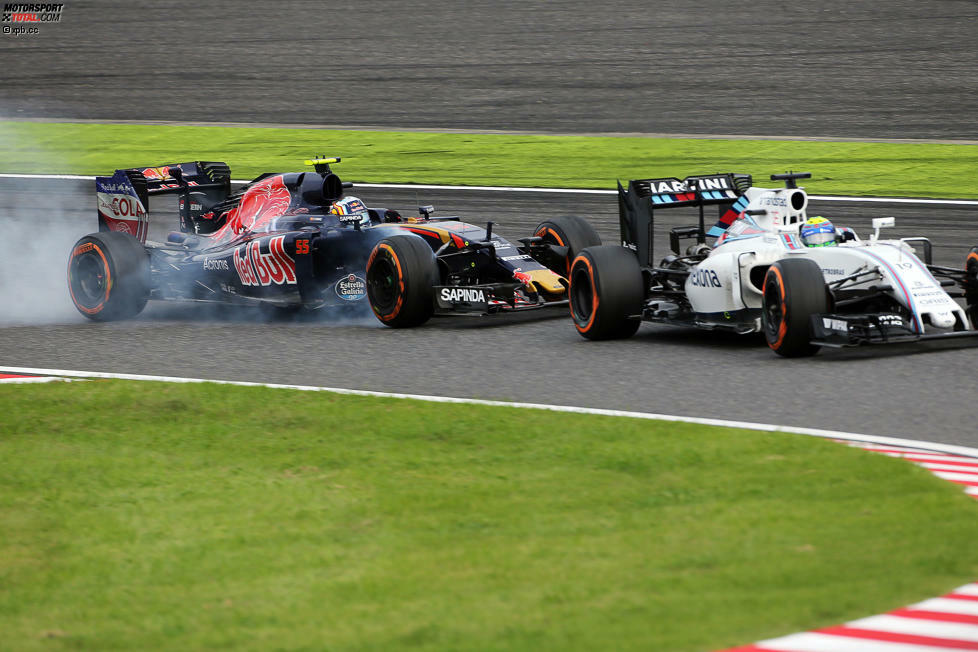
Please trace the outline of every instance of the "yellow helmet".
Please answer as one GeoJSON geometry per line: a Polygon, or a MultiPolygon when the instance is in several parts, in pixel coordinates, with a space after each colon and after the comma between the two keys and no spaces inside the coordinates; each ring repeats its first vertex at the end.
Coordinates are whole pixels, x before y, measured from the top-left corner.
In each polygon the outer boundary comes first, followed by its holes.
{"type": "Polygon", "coordinates": [[[833,224],[828,220],[820,216],[816,216],[807,219],[802,225],[800,231],[800,236],[803,243],[809,247],[817,247],[834,246],[837,244],[836,239],[836,230],[833,224]]]}

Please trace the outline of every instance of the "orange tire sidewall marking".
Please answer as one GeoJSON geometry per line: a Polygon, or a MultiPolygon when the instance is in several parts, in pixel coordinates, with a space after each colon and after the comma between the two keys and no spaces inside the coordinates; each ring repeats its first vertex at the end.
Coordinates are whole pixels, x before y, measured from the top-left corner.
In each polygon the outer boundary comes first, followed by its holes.
{"type": "MultiPolygon", "coordinates": [[[[548,227],[544,227],[536,232],[533,236],[541,237],[544,235],[548,234],[552,236],[559,246],[567,246],[556,231],[548,227]]],[[[565,277],[569,277],[572,266],[572,262],[568,260],[569,261],[565,261],[565,277]]]]}
{"type": "Polygon", "coordinates": [[[780,347],[786,334],[787,327],[786,323],[787,312],[785,302],[785,288],[782,275],[779,268],[773,266],[768,269],[768,274],[772,273],[777,276],[780,293],[781,313],[781,322],[778,331],[778,339],[774,344],[768,342],[770,348],[775,350],[780,347]]]}
{"type": "Polygon", "coordinates": [[[381,250],[385,250],[397,269],[399,290],[397,301],[391,313],[384,315],[379,314],[374,307],[375,314],[383,321],[389,321],[397,317],[403,305],[405,289],[403,272],[398,257],[391,246],[382,242],[373,250],[366,266],[369,268],[381,250]]]}
{"type": "Polygon", "coordinates": [[[109,298],[112,286],[112,280],[110,268],[107,259],[100,247],[91,241],[78,246],[73,250],[69,263],[69,290],[73,303],[78,309],[87,314],[96,314],[102,311],[109,298]],[[76,299],[72,288],[71,275],[71,267],[77,256],[92,250],[97,252],[102,261],[106,277],[105,284],[105,292],[101,302],[97,304],[94,308],[88,308],[80,304],[76,299]]]}
{"type": "Polygon", "coordinates": [[[582,327],[578,322],[576,318],[574,320],[575,326],[580,333],[586,333],[593,327],[599,303],[599,297],[597,292],[595,275],[591,263],[584,255],[577,257],[573,262],[571,268],[580,261],[587,267],[592,291],[592,310],[588,322],[582,327]]]}
{"type": "Polygon", "coordinates": [[[970,263],[974,262],[977,269],[978,267],[978,252],[970,252],[966,259],[965,266],[966,271],[970,263]]]}

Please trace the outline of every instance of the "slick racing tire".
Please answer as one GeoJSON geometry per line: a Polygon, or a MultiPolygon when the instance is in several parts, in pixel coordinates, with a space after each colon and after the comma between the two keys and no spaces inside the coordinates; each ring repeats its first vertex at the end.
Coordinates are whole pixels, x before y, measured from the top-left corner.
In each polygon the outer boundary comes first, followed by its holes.
{"type": "Polygon", "coordinates": [[[966,306],[966,311],[972,325],[972,329],[978,329],[978,246],[971,248],[965,262],[965,269],[966,273],[964,286],[966,306]]]}
{"type": "Polygon", "coordinates": [[[769,347],[783,357],[801,357],[815,355],[821,346],[811,344],[810,315],[828,312],[829,302],[823,275],[820,268],[814,261],[797,258],[778,260],[768,270],[764,279],[762,321],[764,334],[769,347]]]}
{"type": "Polygon", "coordinates": [[[369,257],[366,268],[367,295],[370,305],[378,319],[388,326],[395,328],[408,328],[423,325],[434,313],[434,292],[433,287],[438,279],[438,273],[434,255],[430,247],[419,237],[411,235],[396,235],[383,239],[375,245],[369,257]]]}
{"type": "Polygon", "coordinates": [[[633,336],[641,324],[640,316],[644,299],[643,276],[635,254],[629,250],[616,245],[605,245],[585,248],[573,261],[569,277],[570,285],[569,297],[571,314],[577,330],[583,337],[593,340],[619,339],[633,336]]]}
{"type": "Polygon", "coordinates": [[[591,224],[579,216],[567,215],[552,218],[538,224],[534,232],[534,237],[541,237],[544,243],[568,248],[568,254],[558,263],[554,260],[551,265],[546,265],[553,271],[565,277],[569,276],[570,264],[574,259],[584,248],[601,245],[601,239],[591,224]]]}
{"type": "Polygon", "coordinates": [[[143,245],[130,234],[119,232],[100,232],[84,236],[73,246],[68,263],[68,287],[73,304],[85,317],[97,321],[109,321],[130,318],[140,313],[146,305],[150,292],[150,272],[148,255],[143,245]]]}

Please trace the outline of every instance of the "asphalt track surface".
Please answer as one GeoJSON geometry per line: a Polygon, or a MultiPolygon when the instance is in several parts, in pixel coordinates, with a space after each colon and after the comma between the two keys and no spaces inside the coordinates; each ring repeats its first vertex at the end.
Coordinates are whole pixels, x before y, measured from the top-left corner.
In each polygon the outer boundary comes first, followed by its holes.
{"type": "MultiPolygon", "coordinates": [[[[372,316],[336,324],[321,312],[284,320],[246,309],[154,302],[135,320],[108,324],[89,323],[72,309],[63,284],[66,253],[76,238],[96,228],[91,182],[0,180],[0,224],[8,225],[0,245],[0,301],[11,307],[0,319],[0,365],[341,387],[368,390],[594,407],[818,428],[977,446],[974,369],[978,366],[978,340],[825,351],[812,359],[786,360],[774,355],[759,339],[645,324],[636,336],[626,341],[590,342],[579,337],[563,307],[511,316],[436,318],[420,329],[395,331],[381,326],[372,316]]],[[[472,223],[494,220],[496,232],[512,238],[528,236],[536,224],[549,216],[572,213],[589,218],[607,243],[616,241],[618,208],[614,196],[474,191],[395,190],[373,188],[354,191],[371,205],[399,208],[406,214],[418,204],[435,204],[441,214],[458,214],[472,223]]],[[[973,208],[812,201],[810,214],[821,213],[865,236],[873,216],[892,215],[898,219],[891,236],[927,235],[933,240],[936,263],[960,266],[977,233],[973,208]]],[[[166,203],[150,205],[157,234],[172,227],[166,203]]],[[[695,222],[695,214],[660,214],[662,228],[695,222]]]]}
{"type": "Polygon", "coordinates": [[[41,24],[37,36],[0,36],[0,117],[247,122],[589,133],[620,132],[975,140],[978,136],[978,5],[968,0],[889,0],[885,2],[818,0],[801,4],[767,0],[745,2],[666,0],[660,2],[480,0],[449,2],[434,0],[360,0],[348,3],[293,0],[271,3],[136,3],[119,0],[67,2],[60,24],[41,24]]]}
{"type": "MultiPolygon", "coordinates": [[[[41,25],[38,36],[0,38],[0,117],[24,118],[216,121],[588,133],[754,134],[768,136],[976,140],[977,136],[978,4],[960,0],[820,1],[796,7],[772,0],[638,3],[565,1],[542,3],[367,0],[355,3],[143,4],[114,1],[69,3],[60,24],[41,25]]],[[[578,337],[563,311],[502,319],[440,319],[417,331],[389,332],[371,320],[339,326],[312,320],[266,323],[247,311],[203,310],[199,306],[151,305],[137,321],[106,325],[84,323],[67,303],[63,278],[65,253],[76,237],[95,228],[91,189],[67,183],[41,185],[0,183],[0,306],[0,359],[4,364],[306,384],[601,407],[799,425],[976,445],[975,345],[971,341],[829,352],[803,362],[778,359],[755,339],[644,325],[635,339],[593,344],[578,337]]],[[[590,217],[607,240],[615,237],[615,203],[612,197],[364,190],[368,202],[399,207],[429,202],[476,222],[494,219],[501,234],[520,237],[548,214],[575,213],[590,217]]],[[[974,208],[830,204],[811,208],[864,233],[873,215],[896,215],[895,235],[927,235],[935,240],[937,263],[958,264],[977,239],[974,208]]]]}

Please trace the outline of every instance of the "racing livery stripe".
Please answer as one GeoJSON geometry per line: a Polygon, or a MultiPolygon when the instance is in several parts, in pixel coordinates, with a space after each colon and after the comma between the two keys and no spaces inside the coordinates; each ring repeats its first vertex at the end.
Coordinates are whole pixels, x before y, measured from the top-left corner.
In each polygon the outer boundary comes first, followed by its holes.
{"type": "Polygon", "coordinates": [[[883,242],[878,242],[879,245],[896,249],[902,254],[910,258],[911,262],[924,272],[927,277],[937,285],[939,286],[940,282],[934,277],[926,266],[916,255],[907,253],[895,245],[883,242]]]}
{"type": "Polygon", "coordinates": [[[889,262],[880,256],[867,249],[861,252],[876,260],[886,267],[890,274],[897,282],[903,294],[907,300],[907,304],[912,314],[916,332],[923,333],[924,331],[916,306],[912,296],[908,291],[899,275],[892,267],[889,262]]]}
{"type": "Polygon", "coordinates": [[[740,216],[749,204],[749,201],[746,196],[741,196],[719,219],[717,223],[708,230],[707,235],[712,236],[719,236],[740,216]]]}

